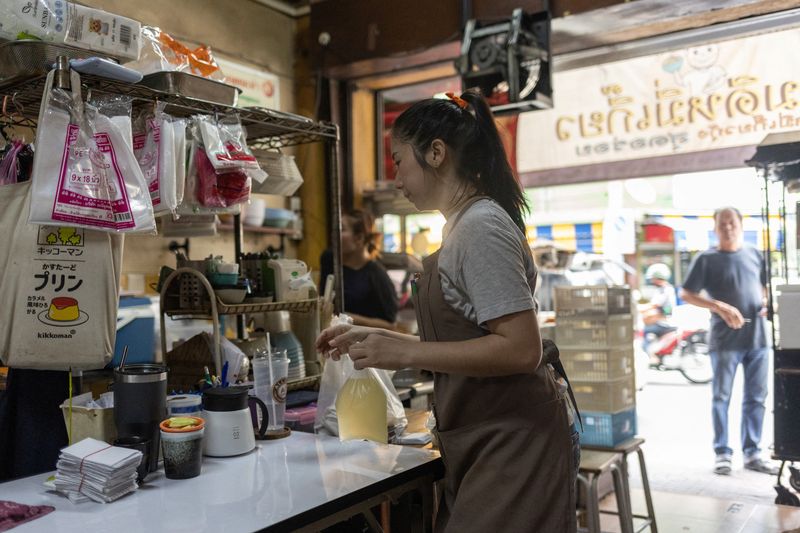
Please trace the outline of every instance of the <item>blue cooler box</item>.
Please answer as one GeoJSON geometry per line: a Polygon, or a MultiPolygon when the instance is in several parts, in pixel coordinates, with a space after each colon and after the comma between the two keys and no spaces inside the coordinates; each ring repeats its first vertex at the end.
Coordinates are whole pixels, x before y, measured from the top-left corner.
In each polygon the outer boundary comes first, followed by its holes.
{"type": "Polygon", "coordinates": [[[128,353],[125,364],[134,363],[151,363],[155,361],[155,317],[151,311],[151,299],[141,297],[121,297],[119,304],[120,309],[118,314],[116,339],[113,359],[107,367],[113,368],[119,366],[124,347],[128,345],[128,353]],[[133,309],[149,316],[137,317],[131,321],[126,317],[133,309]]]}
{"type": "Polygon", "coordinates": [[[590,412],[581,412],[583,423],[583,431],[580,436],[581,445],[612,447],[634,436],[637,431],[637,424],[636,407],[614,413],[590,412]]]}

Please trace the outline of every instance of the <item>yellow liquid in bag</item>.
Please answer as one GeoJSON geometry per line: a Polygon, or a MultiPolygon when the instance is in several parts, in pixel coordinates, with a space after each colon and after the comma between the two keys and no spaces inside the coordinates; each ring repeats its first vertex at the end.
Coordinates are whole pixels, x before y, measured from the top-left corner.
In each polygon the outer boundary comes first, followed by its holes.
{"type": "Polygon", "coordinates": [[[388,435],[387,424],[387,401],[386,396],[381,386],[369,372],[358,371],[347,380],[338,393],[335,404],[338,422],[340,440],[365,439],[387,444],[388,435]]]}

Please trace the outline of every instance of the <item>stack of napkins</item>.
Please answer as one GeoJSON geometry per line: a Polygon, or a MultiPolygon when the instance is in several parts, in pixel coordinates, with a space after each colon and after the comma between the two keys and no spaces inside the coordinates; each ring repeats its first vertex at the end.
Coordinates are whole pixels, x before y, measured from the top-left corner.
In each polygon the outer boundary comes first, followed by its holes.
{"type": "Polygon", "coordinates": [[[142,459],[142,453],[137,450],[111,446],[105,442],[90,438],[87,438],[62,450],[57,465],[57,470],[54,484],[57,490],[67,495],[74,504],[90,500],[98,502],[111,502],[136,489],[137,468],[142,459]]]}

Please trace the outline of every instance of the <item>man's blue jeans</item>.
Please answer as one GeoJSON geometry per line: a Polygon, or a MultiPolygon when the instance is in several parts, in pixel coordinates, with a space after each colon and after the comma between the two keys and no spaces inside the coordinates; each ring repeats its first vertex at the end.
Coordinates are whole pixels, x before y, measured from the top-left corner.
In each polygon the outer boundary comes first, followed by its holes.
{"type": "Polygon", "coordinates": [[[732,450],[728,445],[728,409],[735,375],[740,362],[744,370],[744,387],[741,430],[742,448],[745,458],[756,456],[760,453],[759,445],[761,437],[768,388],[769,348],[750,349],[752,350],[715,350],[710,352],[713,369],[712,387],[713,391],[712,414],[714,430],[714,447],[716,454],[732,455],[732,450]]]}

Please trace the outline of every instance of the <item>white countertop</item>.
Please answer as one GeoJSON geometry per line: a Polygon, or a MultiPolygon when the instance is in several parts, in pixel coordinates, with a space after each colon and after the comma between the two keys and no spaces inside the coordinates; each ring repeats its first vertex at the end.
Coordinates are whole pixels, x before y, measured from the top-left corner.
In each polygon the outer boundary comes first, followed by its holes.
{"type": "Polygon", "coordinates": [[[30,505],[50,505],[56,508],[54,512],[13,529],[20,533],[39,531],[51,533],[132,532],[148,531],[183,532],[224,531],[228,533],[257,531],[357,491],[371,487],[378,493],[387,480],[405,472],[432,468],[439,455],[429,450],[361,441],[340,442],[337,438],[294,431],[289,438],[272,441],[258,441],[256,450],[241,456],[229,458],[204,458],[201,476],[186,480],[165,479],[163,469],[151,474],[139,489],[110,504],[87,503],[73,504],[56,492],[48,491],[42,484],[49,473],[0,484],[0,499],[30,505]]]}

